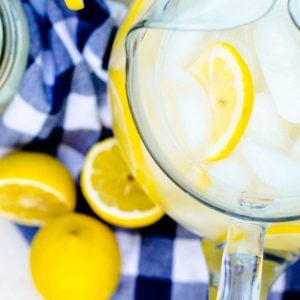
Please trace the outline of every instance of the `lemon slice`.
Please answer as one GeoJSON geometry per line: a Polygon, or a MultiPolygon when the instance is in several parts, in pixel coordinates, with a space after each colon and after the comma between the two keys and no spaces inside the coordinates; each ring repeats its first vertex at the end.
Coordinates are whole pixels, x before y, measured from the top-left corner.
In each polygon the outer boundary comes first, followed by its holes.
{"type": "Polygon", "coordinates": [[[0,213],[10,219],[19,223],[30,225],[40,225],[52,218],[56,216],[73,210],[75,206],[75,185],[70,174],[60,162],[48,155],[39,153],[20,152],[16,152],[6,156],[0,160],[0,213]]]}
{"type": "Polygon", "coordinates": [[[300,251],[300,222],[294,222],[280,223],[273,223],[267,230],[265,241],[265,248],[281,251],[298,252],[300,251]]]}
{"type": "Polygon", "coordinates": [[[66,5],[68,9],[73,10],[80,10],[84,8],[84,1],[82,0],[64,0],[66,5]]]}
{"type": "Polygon", "coordinates": [[[212,117],[212,123],[211,146],[205,159],[206,161],[211,162],[220,160],[226,158],[235,148],[244,134],[253,108],[254,100],[254,90],[252,78],[250,71],[245,61],[236,49],[228,43],[224,42],[219,42],[208,46],[201,54],[199,58],[189,67],[189,72],[198,80],[205,90],[211,103],[212,117]]]}
{"type": "MultiPolygon", "coordinates": [[[[278,251],[287,251],[293,253],[300,251],[300,221],[291,221],[293,222],[275,223],[271,224],[267,229],[264,243],[264,248],[268,250],[268,252],[273,251],[271,250],[278,251]]],[[[217,243],[223,243],[226,241],[227,233],[225,230],[218,238],[217,243]]],[[[243,236],[239,234],[238,238],[243,238],[243,236]]]]}
{"type": "Polygon", "coordinates": [[[150,200],[135,180],[131,174],[128,167],[122,158],[118,144],[115,138],[110,138],[93,146],[87,155],[84,165],[81,180],[81,185],[83,193],[91,207],[100,217],[109,222],[116,225],[130,228],[147,226],[155,222],[162,217],[163,211],[155,204],[150,200]]]}

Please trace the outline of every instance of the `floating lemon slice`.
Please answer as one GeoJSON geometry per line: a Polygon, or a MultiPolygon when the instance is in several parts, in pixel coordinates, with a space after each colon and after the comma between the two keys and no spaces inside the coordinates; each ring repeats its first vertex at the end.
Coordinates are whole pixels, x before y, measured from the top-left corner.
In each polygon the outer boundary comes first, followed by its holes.
{"type": "Polygon", "coordinates": [[[109,222],[116,225],[130,228],[147,226],[155,222],[162,217],[163,211],[155,204],[150,200],[135,180],[131,174],[128,167],[122,158],[119,147],[115,138],[110,138],[93,146],[87,155],[84,165],[81,180],[81,185],[83,193],[91,207],[100,217],[109,222]]]}
{"type": "Polygon", "coordinates": [[[231,44],[224,42],[219,42],[208,46],[202,53],[198,59],[188,68],[193,75],[201,84],[205,90],[211,103],[212,115],[212,127],[211,146],[205,160],[209,162],[217,161],[226,158],[236,147],[244,133],[246,128],[253,108],[254,98],[254,90],[252,78],[249,68],[237,50],[231,44]]]}
{"type": "Polygon", "coordinates": [[[19,151],[8,155],[0,160],[0,214],[3,215],[16,222],[29,225],[40,225],[56,216],[73,210],[75,206],[75,185],[71,176],[65,167],[57,160],[46,154],[23,152],[19,151]]]}
{"type": "Polygon", "coordinates": [[[65,0],[65,3],[68,9],[73,10],[80,10],[84,8],[84,1],[82,0],[65,0]]]}

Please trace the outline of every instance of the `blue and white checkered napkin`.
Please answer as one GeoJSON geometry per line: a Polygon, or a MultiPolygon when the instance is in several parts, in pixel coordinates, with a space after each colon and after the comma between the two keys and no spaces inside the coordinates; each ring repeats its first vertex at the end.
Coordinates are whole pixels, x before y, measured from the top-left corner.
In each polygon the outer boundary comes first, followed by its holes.
{"type": "MultiPolygon", "coordinates": [[[[0,119],[0,148],[2,152],[15,148],[21,148],[47,152],[57,156],[69,169],[77,181],[85,153],[94,143],[112,134],[111,129],[111,119],[106,96],[107,66],[109,51],[116,29],[116,20],[124,15],[125,8],[114,2],[105,3],[100,0],[86,0],[86,9],[79,12],[71,12],[66,9],[63,0],[21,0],[28,19],[31,39],[28,66],[19,91],[0,119]]],[[[206,299],[208,275],[199,239],[166,217],[155,225],[139,231],[114,229],[118,238],[123,258],[122,277],[118,290],[112,300],[169,300],[181,300],[206,299]]],[[[27,259],[30,242],[37,229],[18,226],[0,218],[0,298],[4,300],[31,300],[40,299],[31,282],[27,259]]],[[[300,299],[300,282],[299,278],[300,264],[296,265],[277,281],[271,299],[283,299],[284,292],[288,299],[300,299]]],[[[78,189],[78,205],[77,210],[92,214],[78,189]]]]}

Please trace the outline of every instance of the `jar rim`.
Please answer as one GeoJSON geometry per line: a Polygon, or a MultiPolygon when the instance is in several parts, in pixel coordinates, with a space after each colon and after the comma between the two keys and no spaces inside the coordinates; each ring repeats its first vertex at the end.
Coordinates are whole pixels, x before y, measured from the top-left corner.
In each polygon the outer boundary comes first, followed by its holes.
{"type": "Polygon", "coordinates": [[[19,0],[1,0],[0,3],[0,105],[8,101],[16,91],[22,77],[25,67],[27,59],[29,39],[28,34],[28,28],[25,16],[19,0]]]}

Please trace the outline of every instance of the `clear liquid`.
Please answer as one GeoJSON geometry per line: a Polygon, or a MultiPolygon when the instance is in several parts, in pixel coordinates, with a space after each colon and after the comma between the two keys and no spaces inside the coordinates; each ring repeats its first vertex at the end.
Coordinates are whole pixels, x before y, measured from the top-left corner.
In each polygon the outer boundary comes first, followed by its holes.
{"type": "MultiPolygon", "coordinates": [[[[242,213],[250,206],[255,209],[252,212],[255,217],[259,208],[261,217],[272,218],[275,214],[279,217],[297,214],[299,210],[298,200],[300,192],[300,90],[298,82],[300,77],[300,32],[290,18],[279,8],[273,9],[272,13],[258,22],[235,29],[224,31],[195,32],[149,29],[142,32],[133,62],[135,98],[131,103],[142,135],[147,146],[160,166],[182,187],[193,194],[212,202],[222,209],[242,213]],[[201,82],[191,74],[189,66],[193,65],[206,49],[218,43],[227,43],[234,47],[246,63],[250,71],[253,82],[254,94],[254,104],[245,130],[225,158],[208,163],[205,158],[213,146],[212,135],[215,124],[212,103],[209,94],[201,82]]],[[[232,119],[237,117],[232,113],[232,119]]]]}
{"type": "MultiPolygon", "coordinates": [[[[161,170],[155,163],[143,145],[136,130],[128,105],[128,101],[125,91],[125,41],[126,33],[130,28],[148,8],[151,4],[152,0],[136,0],[132,5],[127,20],[122,26],[116,41],[111,58],[110,69],[110,75],[109,96],[111,103],[114,125],[114,132],[121,146],[123,154],[135,177],[147,192],[151,199],[160,205],[165,211],[169,215],[182,225],[201,236],[214,240],[221,241],[225,239],[228,217],[200,203],[177,187],[161,170]],[[113,77],[113,72],[119,74],[113,77]]],[[[274,251],[298,251],[300,248],[300,226],[299,222],[290,222],[286,223],[279,223],[271,225],[266,237],[265,247],[274,251]]],[[[183,137],[193,141],[191,147],[195,147],[193,136],[199,132],[184,130],[183,137]]],[[[290,129],[289,123],[284,122],[283,129],[288,131],[295,140],[298,134],[298,130],[294,131],[290,129]]],[[[267,133],[270,127],[266,127],[264,137],[268,136],[269,140],[278,136],[273,134],[269,136],[267,133]]],[[[225,164],[223,173],[227,176],[235,173],[229,172],[225,164]]],[[[193,121],[193,125],[198,126],[199,114],[195,120],[189,119],[193,121]]],[[[198,45],[199,52],[201,49],[202,45],[198,45]]],[[[228,195],[226,201],[231,201],[228,195]]],[[[194,174],[198,175],[197,169],[194,174]]],[[[223,196],[220,191],[221,200],[223,196]]],[[[181,45],[178,40],[177,45],[181,45]]],[[[176,42],[174,48],[171,52],[175,50],[176,42]]],[[[140,77],[139,81],[145,77],[140,77]]],[[[256,84],[256,89],[260,86],[256,84]]],[[[258,83],[263,81],[258,80],[258,83]]]]}

